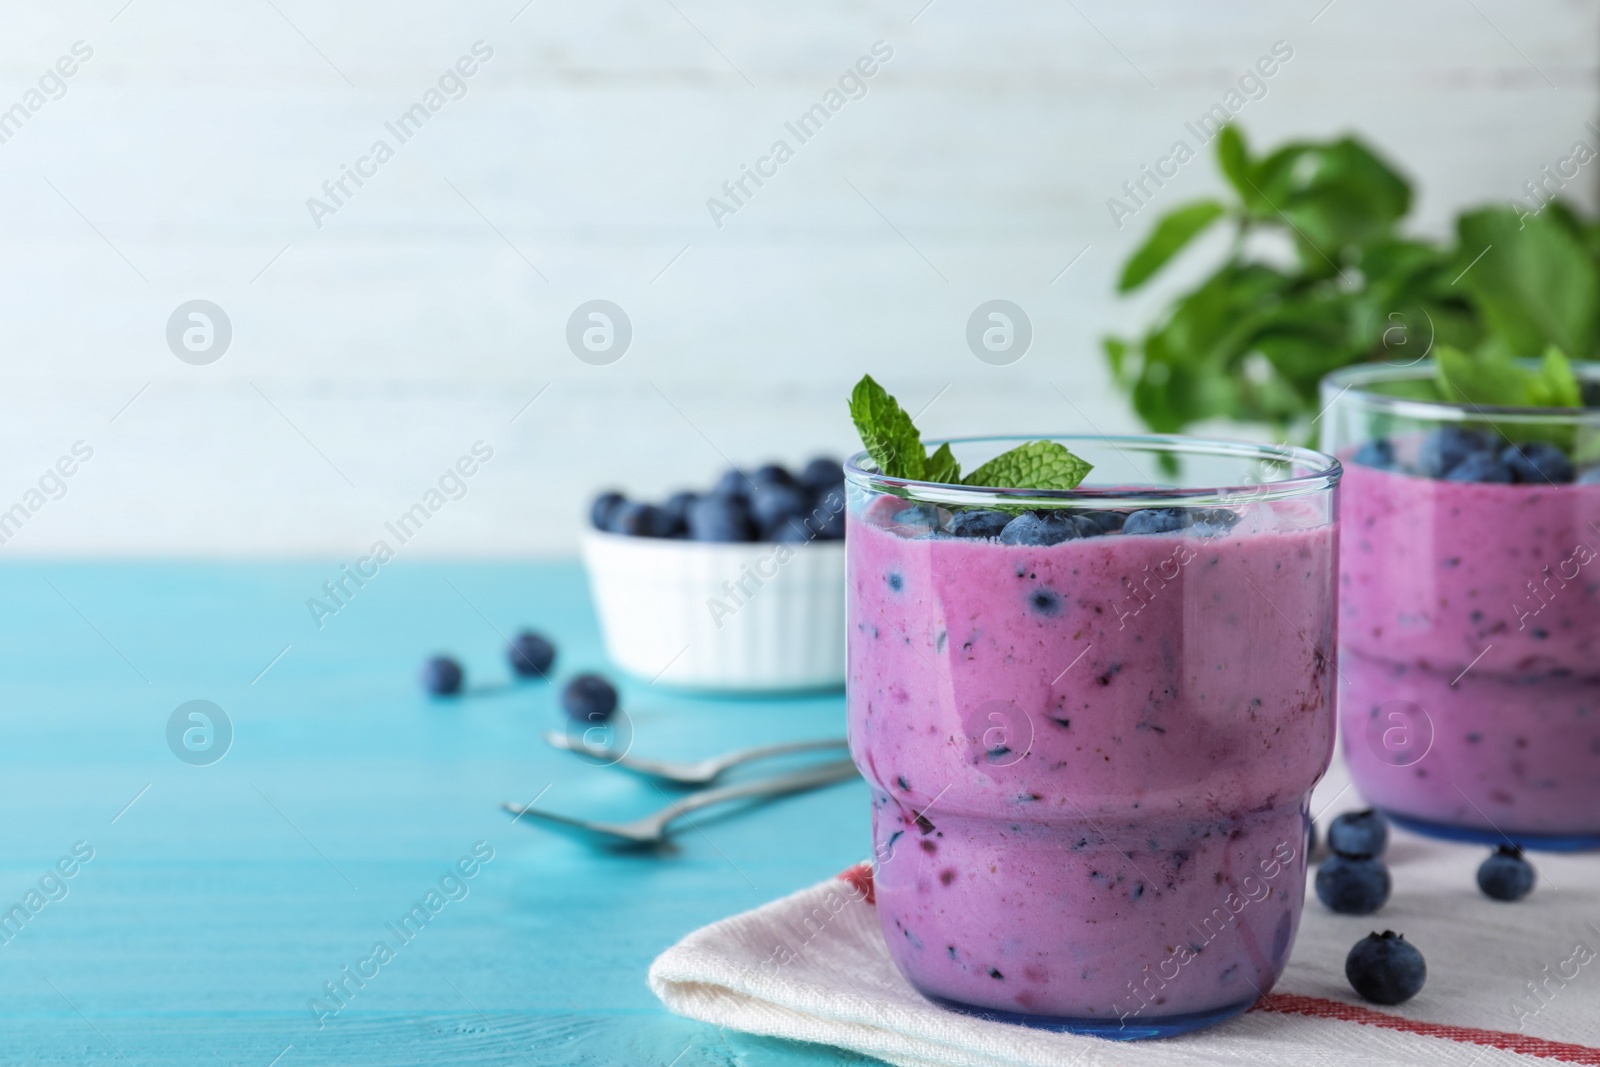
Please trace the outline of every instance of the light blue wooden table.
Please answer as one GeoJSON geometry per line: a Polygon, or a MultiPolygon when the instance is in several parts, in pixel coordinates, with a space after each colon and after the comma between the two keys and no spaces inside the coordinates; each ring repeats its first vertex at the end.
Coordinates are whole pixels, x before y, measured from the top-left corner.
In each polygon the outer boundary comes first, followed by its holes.
{"type": "MultiPolygon", "coordinates": [[[[529,800],[575,812],[633,817],[664,803],[652,786],[545,748],[538,734],[560,723],[553,686],[508,686],[500,633],[531,624],[560,642],[559,674],[606,667],[579,568],[569,564],[434,564],[395,560],[318,631],[304,602],[339,572],[336,563],[40,563],[0,567],[5,634],[0,649],[0,909],[24,906],[0,932],[0,1064],[497,1064],[782,1065],[865,1061],[824,1049],[734,1034],[666,1015],[644,984],[649,960],[689,930],[832,875],[869,852],[867,788],[858,781],[699,825],[669,855],[601,855],[509,819],[496,804],[529,800]],[[182,763],[167,745],[167,721],[179,704],[201,698],[223,708],[235,732],[228,755],[209,766],[182,763]],[[433,650],[451,650],[468,666],[469,684],[499,688],[454,703],[428,701],[414,682],[419,664],[433,650]],[[446,882],[438,911],[403,944],[390,930],[480,842],[494,853],[471,877],[446,882]],[[342,981],[347,1006],[319,1019],[308,1004],[342,981]],[[387,962],[371,963],[377,941],[400,946],[387,962]],[[372,974],[358,988],[344,967],[372,974]]],[[[750,743],[842,734],[840,695],[759,701],[694,699],[623,683],[639,752],[688,757],[750,743]]]]}

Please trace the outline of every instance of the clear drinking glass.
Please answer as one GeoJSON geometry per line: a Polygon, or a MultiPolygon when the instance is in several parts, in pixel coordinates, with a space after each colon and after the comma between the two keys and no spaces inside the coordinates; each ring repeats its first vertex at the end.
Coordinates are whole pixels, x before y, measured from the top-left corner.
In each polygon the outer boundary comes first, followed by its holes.
{"type": "MultiPolygon", "coordinates": [[[[1432,363],[1407,367],[1376,365],[1348,368],[1324,380],[1323,446],[1346,461],[1340,611],[1342,742],[1355,784],[1371,803],[1405,827],[1440,837],[1564,850],[1600,848],[1600,542],[1600,408],[1524,409],[1445,403],[1431,398],[1432,363]]],[[[1580,368],[1590,404],[1600,403],[1600,366],[1580,368]]]]}
{"type": "MultiPolygon", "coordinates": [[[[863,453],[848,462],[848,707],[851,753],[872,788],[876,903],[890,955],[910,982],[933,1001],[990,1018],[1117,1038],[1164,1036],[1206,1026],[1245,1010],[1274,984],[1287,960],[1303,902],[1309,794],[1330,761],[1335,731],[1333,645],[1339,463],[1311,450],[1147,436],[1054,438],[1096,466],[1086,483],[1071,492],[978,489],[881,477],[863,453]]],[[[956,457],[970,470],[1025,438],[952,441],[956,457]]]]}

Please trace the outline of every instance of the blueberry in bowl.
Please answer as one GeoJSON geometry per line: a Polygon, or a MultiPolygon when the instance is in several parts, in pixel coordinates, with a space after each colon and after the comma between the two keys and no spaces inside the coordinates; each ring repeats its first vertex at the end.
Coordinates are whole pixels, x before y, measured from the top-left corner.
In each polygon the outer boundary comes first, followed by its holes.
{"type": "Polygon", "coordinates": [[[844,544],[846,503],[842,467],[836,459],[822,455],[796,471],[777,463],[727,470],[702,491],[683,489],[659,504],[630,499],[613,491],[594,500],[582,548],[609,658],[627,672],[661,685],[716,691],[779,691],[837,687],[844,679],[844,544]]]}

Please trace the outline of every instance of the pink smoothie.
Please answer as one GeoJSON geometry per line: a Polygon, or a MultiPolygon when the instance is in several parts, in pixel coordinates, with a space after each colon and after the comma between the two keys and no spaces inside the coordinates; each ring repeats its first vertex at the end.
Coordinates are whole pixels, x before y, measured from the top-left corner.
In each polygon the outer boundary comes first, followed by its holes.
{"type": "Polygon", "coordinates": [[[1600,484],[1548,486],[1449,482],[1349,464],[1344,475],[1340,613],[1341,669],[1348,682],[1340,712],[1344,748],[1356,785],[1371,803],[1401,815],[1500,834],[1600,835],[1600,484]],[[1401,729],[1387,743],[1383,734],[1391,724],[1401,729]]]}
{"type": "Polygon", "coordinates": [[[1260,503],[1226,536],[1111,534],[1041,547],[896,533],[850,514],[848,696],[851,751],[873,788],[877,907],[890,951],[903,973],[925,994],[973,1007],[1066,1019],[1139,1022],[1250,1003],[1273,986],[1286,961],[1304,898],[1307,797],[1332,756],[1334,728],[1331,651],[1334,644],[1334,528],[1296,528],[1289,507],[1260,503]]]}

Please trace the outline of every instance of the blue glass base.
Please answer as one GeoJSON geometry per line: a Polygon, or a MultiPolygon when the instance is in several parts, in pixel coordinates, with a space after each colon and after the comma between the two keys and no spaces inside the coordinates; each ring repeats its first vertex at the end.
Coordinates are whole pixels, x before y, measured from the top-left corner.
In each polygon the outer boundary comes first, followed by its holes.
{"type": "Polygon", "coordinates": [[[1255,998],[1236,1004],[1208,1011],[1157,1017],[1132,1016],[1120,1022],[1116,1019],[1088,1019],[1062,1018],[979,1007],[951,1000],[919,990],[930,1001],[951,1010],[986,1020],[1027,1026],[1039,1029],[1092,1036],[1112,1040],[1139,1040],[1171,1037],[1213,1026],[1245,1012],[1255,1003],[1255,998]]]}
{"type": "Polygon", "coordinates": [[[1569,852],[1600,850],[1600,833],[1584,834],[1539,834],[1508,831],[1503,834],[1495,830],[1441,823],[1421,819],[1380,808],[1386,817],[1398,826],[1421,835],[1447,840],[1494,846],[1506,844],[1507,838],[1525,849],[1536,851],[1569,852]]]}

